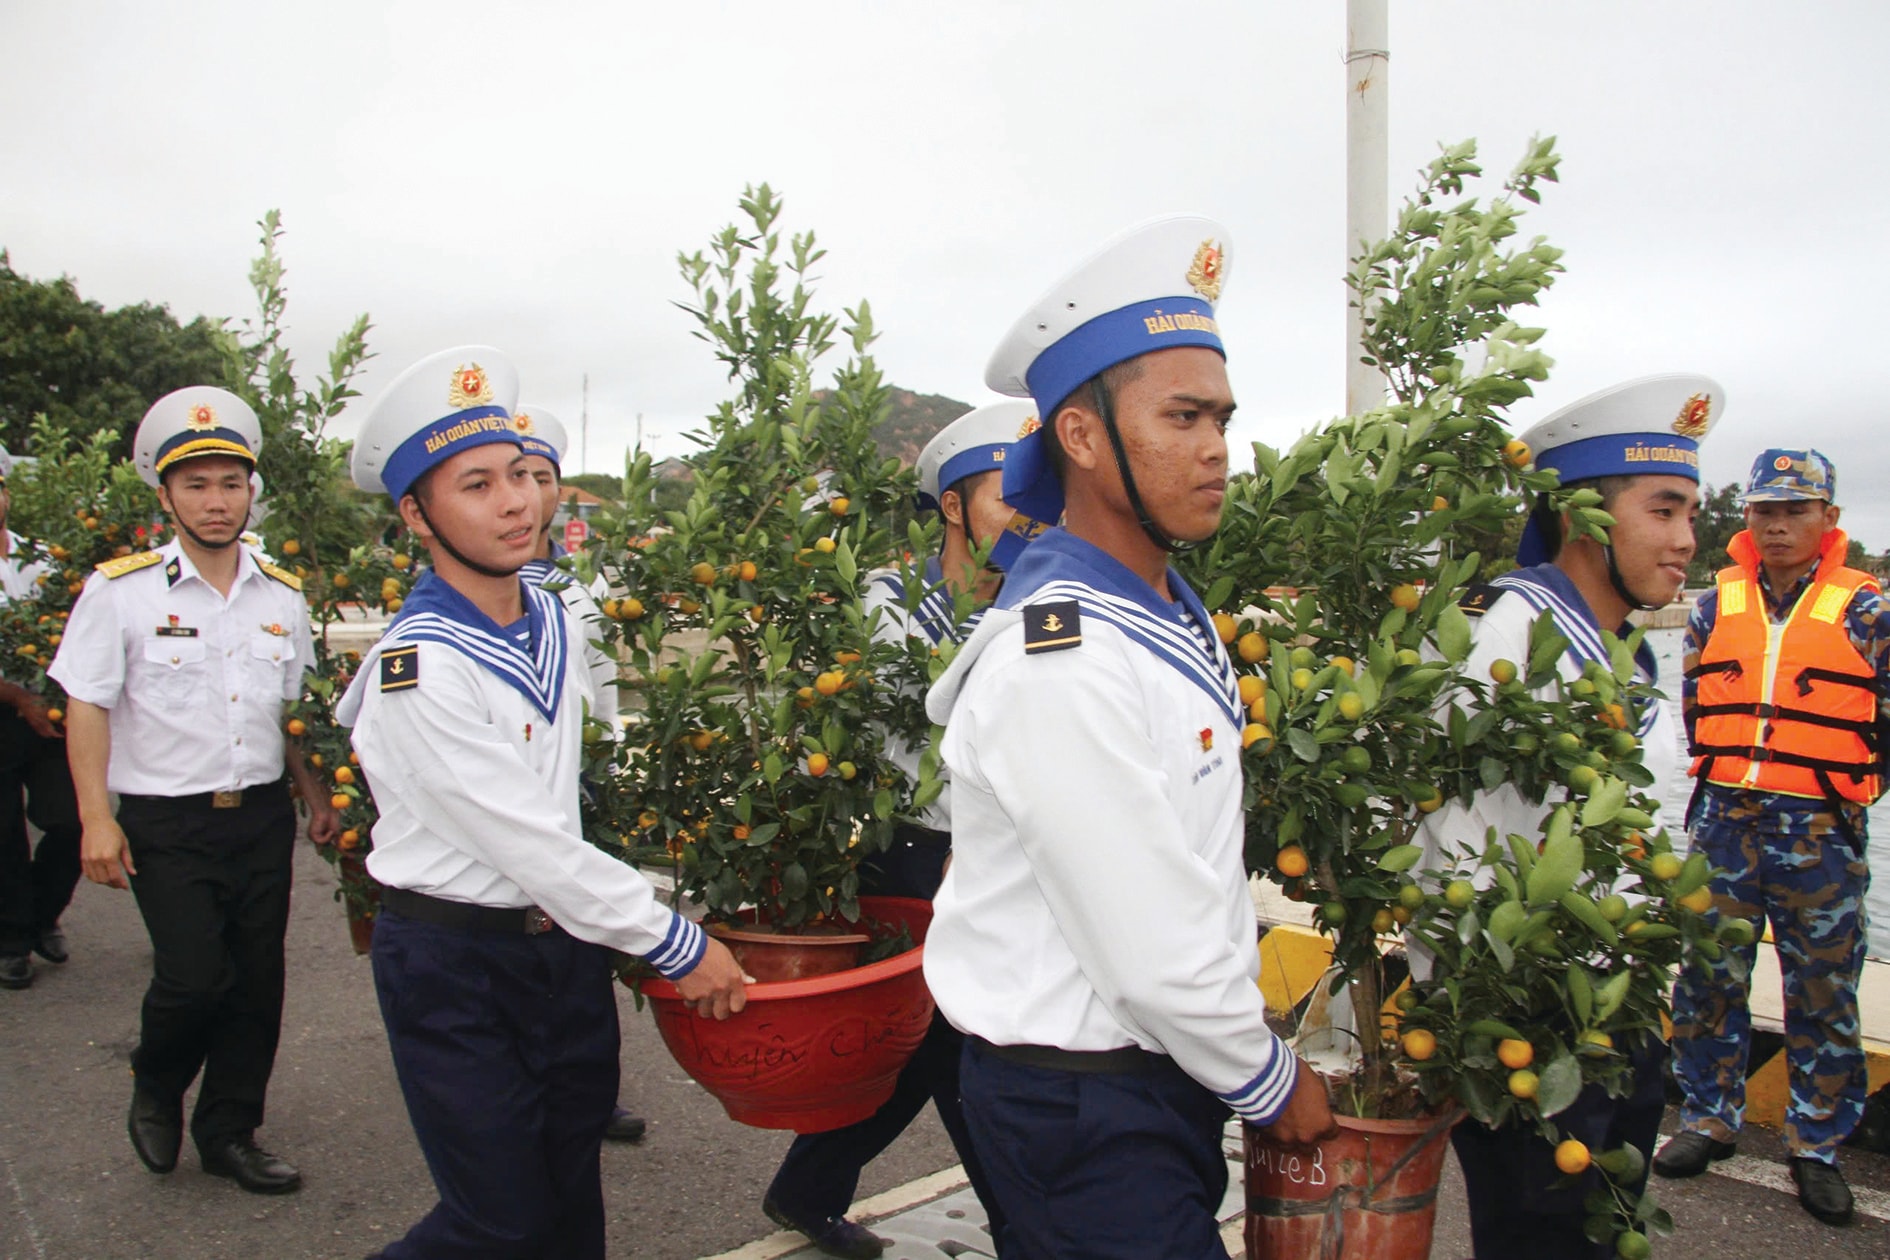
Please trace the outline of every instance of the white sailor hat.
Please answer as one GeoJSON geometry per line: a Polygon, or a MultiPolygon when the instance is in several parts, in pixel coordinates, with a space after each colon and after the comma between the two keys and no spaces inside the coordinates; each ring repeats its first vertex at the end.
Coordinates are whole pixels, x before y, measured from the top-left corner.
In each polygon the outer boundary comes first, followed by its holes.
{"type": "Polygon", "coordinates": [[[12,455],[4,446],[0,444],[0,486],[4,486],[11,473],[14,461],[12,455]]]}
{"type": "Polygon", "coordinates": [[[1009,400],[980,406],[946,425],[922,449],[916,464],[919,481],[918,506],[922,509],[938,509],[942,493],[973,473],[1004,469],[1008,447],[1036,427],[1037,410],[1033,402],[1009,400]]]}
{"type": "Polygon", "coordinates": [[[422,474],[463,450],[498,442],[523,445],[513,423],[519,388],[516,368],[502,352],[489,346],[459,346],[429,356],[407,369],[386,388],[370,408],[354,446],[351,469],[356,486],[368,492],[385,492],[398,502],[422,474]]]}
{"type": "Polygon", "coordinates": [[[514,427],[527,454],[540,456],[561,467],[564,452],[568,449],[568,434],[561,421],[547,410],[532,405],[520,403],[513,418],[514,427]]]}
{"type": "Polygon", "coordinates": [[[171,392],[158,400],[144,414],[134,437],[134,464],[142,480],[155,488],[165,470],[190,458],[217,456],[239,459],[253,468],[262,446],[261,426],[255,413],[245,401],[227,390],[209,386],[191,386],[171,392]]]}
{"type": "MultiPolygon", "coordinates": [[[[1227,274],[1230,246],[1227,230],[1216,221],[1188,214],[1153,219],[1119,234],[1053,286],[1026,311],[1003,339],[986,369],[986,384],[999,393],[1035,399],[1039,415],[1047,422],[1077,387],[1109,367],[1152,351],[1197,345],[1225,354],[1214,312],[1227,274]]],[[[1018,511],[1040,521],[1054,522],[1061,516],[1063,495],[1043,448],[1044,439],[1031,434],[1016,443],[1006,461],[1003,498],[1018,511]]]]}
{"type": "MultiPolygon", "coordinates": [[[[1673,475],[1699,481],[1699,443],[1722,414],[1725,390],[1711,378],[1694,374],[1664,374],[1639,378],[1593,393],[1551,414],[1521,435],[1539,469],[1556,471],[1563,484],[1611,476],[1673,475]]],[[[1546,546],[1533,524],[1525,528],[1518,559],[1525,566],[1547,560],[1546,546]]]]}

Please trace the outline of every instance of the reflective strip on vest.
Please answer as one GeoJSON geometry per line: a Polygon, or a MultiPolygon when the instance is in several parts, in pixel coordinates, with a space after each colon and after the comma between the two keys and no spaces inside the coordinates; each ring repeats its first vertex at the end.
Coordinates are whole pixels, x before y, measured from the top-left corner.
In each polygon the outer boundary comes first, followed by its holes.
{"type": "Polygon", "coordinates": [[[1771,622],[1754,573],[1737,566],[1720,571],[1717,581],[1719,604],[1716,622],[1694,670],[1693,774],[1716,784],[1756,791],[1869,804],[1882,793],[1875,733],[1879,710],[1875,671],[1850,640],[1843,614],[1858,589],[1879,589],[1871,575],[1832,563],[1824,565],[1782,622],[1771,622]]]}

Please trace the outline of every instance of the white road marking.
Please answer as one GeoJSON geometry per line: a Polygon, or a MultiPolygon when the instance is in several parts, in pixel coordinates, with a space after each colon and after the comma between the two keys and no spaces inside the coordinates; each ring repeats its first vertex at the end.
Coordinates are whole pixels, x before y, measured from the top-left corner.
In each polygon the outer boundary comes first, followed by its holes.
{"type": "MultiPolygon", "coordinates": [[[[1797,1188],[1786,1165],[1749,1156],[1737,1155],[1710,1165],[1710,1173],[1756,1187],[1773,1190],[1797,1198],[1797,1188]]],[[[1856,1213],[1890,1222],[1890,1193],[1852,1187],[1856,1213]]],[[[1672,1139],[1664,1137],[1655,1146],[1655,1155],[1672,1139]]]]}
{"type": "MultiPolygon", "coordinates": [[[[849,1212],[850,1218],[869,1226],[874,1221],[936,1199],[968,1185],[968,1180],[961,1165],[954,1165],[856,1203],[849,1212]]],[[[793,1231],[778,1231],[741,1247],[703,1260],[774,1260],[808,1248],[810,1244],[804,1235],[793,1231]]]]}

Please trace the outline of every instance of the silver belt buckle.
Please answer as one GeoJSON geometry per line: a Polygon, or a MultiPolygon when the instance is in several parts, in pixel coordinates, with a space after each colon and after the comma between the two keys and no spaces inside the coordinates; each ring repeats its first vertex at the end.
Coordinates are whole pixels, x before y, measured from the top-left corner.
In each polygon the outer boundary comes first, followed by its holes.
{"type": "Polygon", "coordinates": [[[547,913],[537,906],[532,906],[527,909],[525,917],[525,933],[533,935],[542,934],[553,929],[556,925],[547,913]]]}
{"type": "Polygon", "coordinates": [[[224,809],[237,808],[241,806],[244,792],[240,790],[216,791],[211,793],[211,808],[216,809],[224,809]]]}

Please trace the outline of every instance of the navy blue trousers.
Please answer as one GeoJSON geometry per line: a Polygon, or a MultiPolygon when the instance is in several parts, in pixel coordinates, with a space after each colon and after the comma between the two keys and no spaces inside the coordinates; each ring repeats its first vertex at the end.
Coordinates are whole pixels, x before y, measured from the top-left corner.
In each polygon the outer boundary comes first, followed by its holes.
{"type": "Polygon", "coordinates": [[[1015,1063],[992,1055],[976,1040],[967,1040],[961,1067],[961,1098],[970,1139],[1005,1217],[997,1242],[1001,1260],[1226,1260],[1217,1218],[1229,1178],[1220,1143],[1229,1108],[1171,1062],[1144,1074],[1069,1073],[1015,1063]]]}
{"type": "MultiPolygon", "coordinates": [[[[840,1129],[796,1136],[771,1184],[768,1196],[797,1217],[819,1219],[843,1216],[849,1211],[863,1169],[898,1137],[932,1100],[985,1211],[995,1238],[1004,1220],[966,1133],[959,1097],[959,1066],[964,1038],[936,1012],[926,1036],[900,1073],[892,1096],[870,1118],[840,1129]]],[[[861,864],[862,894],[932,899],[942,879],[943,865],[949,851],[949,836],[929,829],[900,825],[889,849],[861,864]]]]}
{"type": "Polygon", "coordinates": [[[43,739],[9,708],[0,709],[0,955],[25,955],[36,945],[42,934],[53,929],[71,900],[81,873],[79,851],[81,830],[63,739],[43,739]],[[43,833],[37,845],[32,845],[26,826],[29,821],[43,833]]]}
{"type": "Polygon", "coordinates": [[[606,1254],[599,1149],[618,1089],[619,1029],[609,951],[556,930],[533,936],[463,930],[419,923],[384,910],[377,921],[372,951],[374,979],[396,1071],[415,1133],[440,1197],[437,1207],[382,1253],[386,1260],[600,1260],[606,1254]]]}
{"type": "MultiPolygon", "coordinates": [[[[1554,1165],[1554,1147],[1530,1128],[1507,1126],[1493,1131],[1470,1119],[1454,1128],[1451,1139],[1465,1177],[1475,1256],[1480,1260],[1506,1260],[1523,1255],[1532,1260],[1610,1260],[1615,1254],[1613,1243],[1595,1244],[1583,1235],[1585,1196],[1602,1183],[1597,1170],[1567,1179],[1554,1165]]],[[[1627,1097],[1613,1098],[1598,1086],[1589,1086],[1568,1109],[1554,1118],[1566,1136],[1583,1141],[1595,1155],[1631,1143],[1650,1163],[1663,1111],[1667,1045],[1652,1036],[1632,1051],[1633,1083],[1627,1097]]],[[[1631,1190],[1637,1195],[1646,1187],[1646,1170],[1631,1190]]]]}

